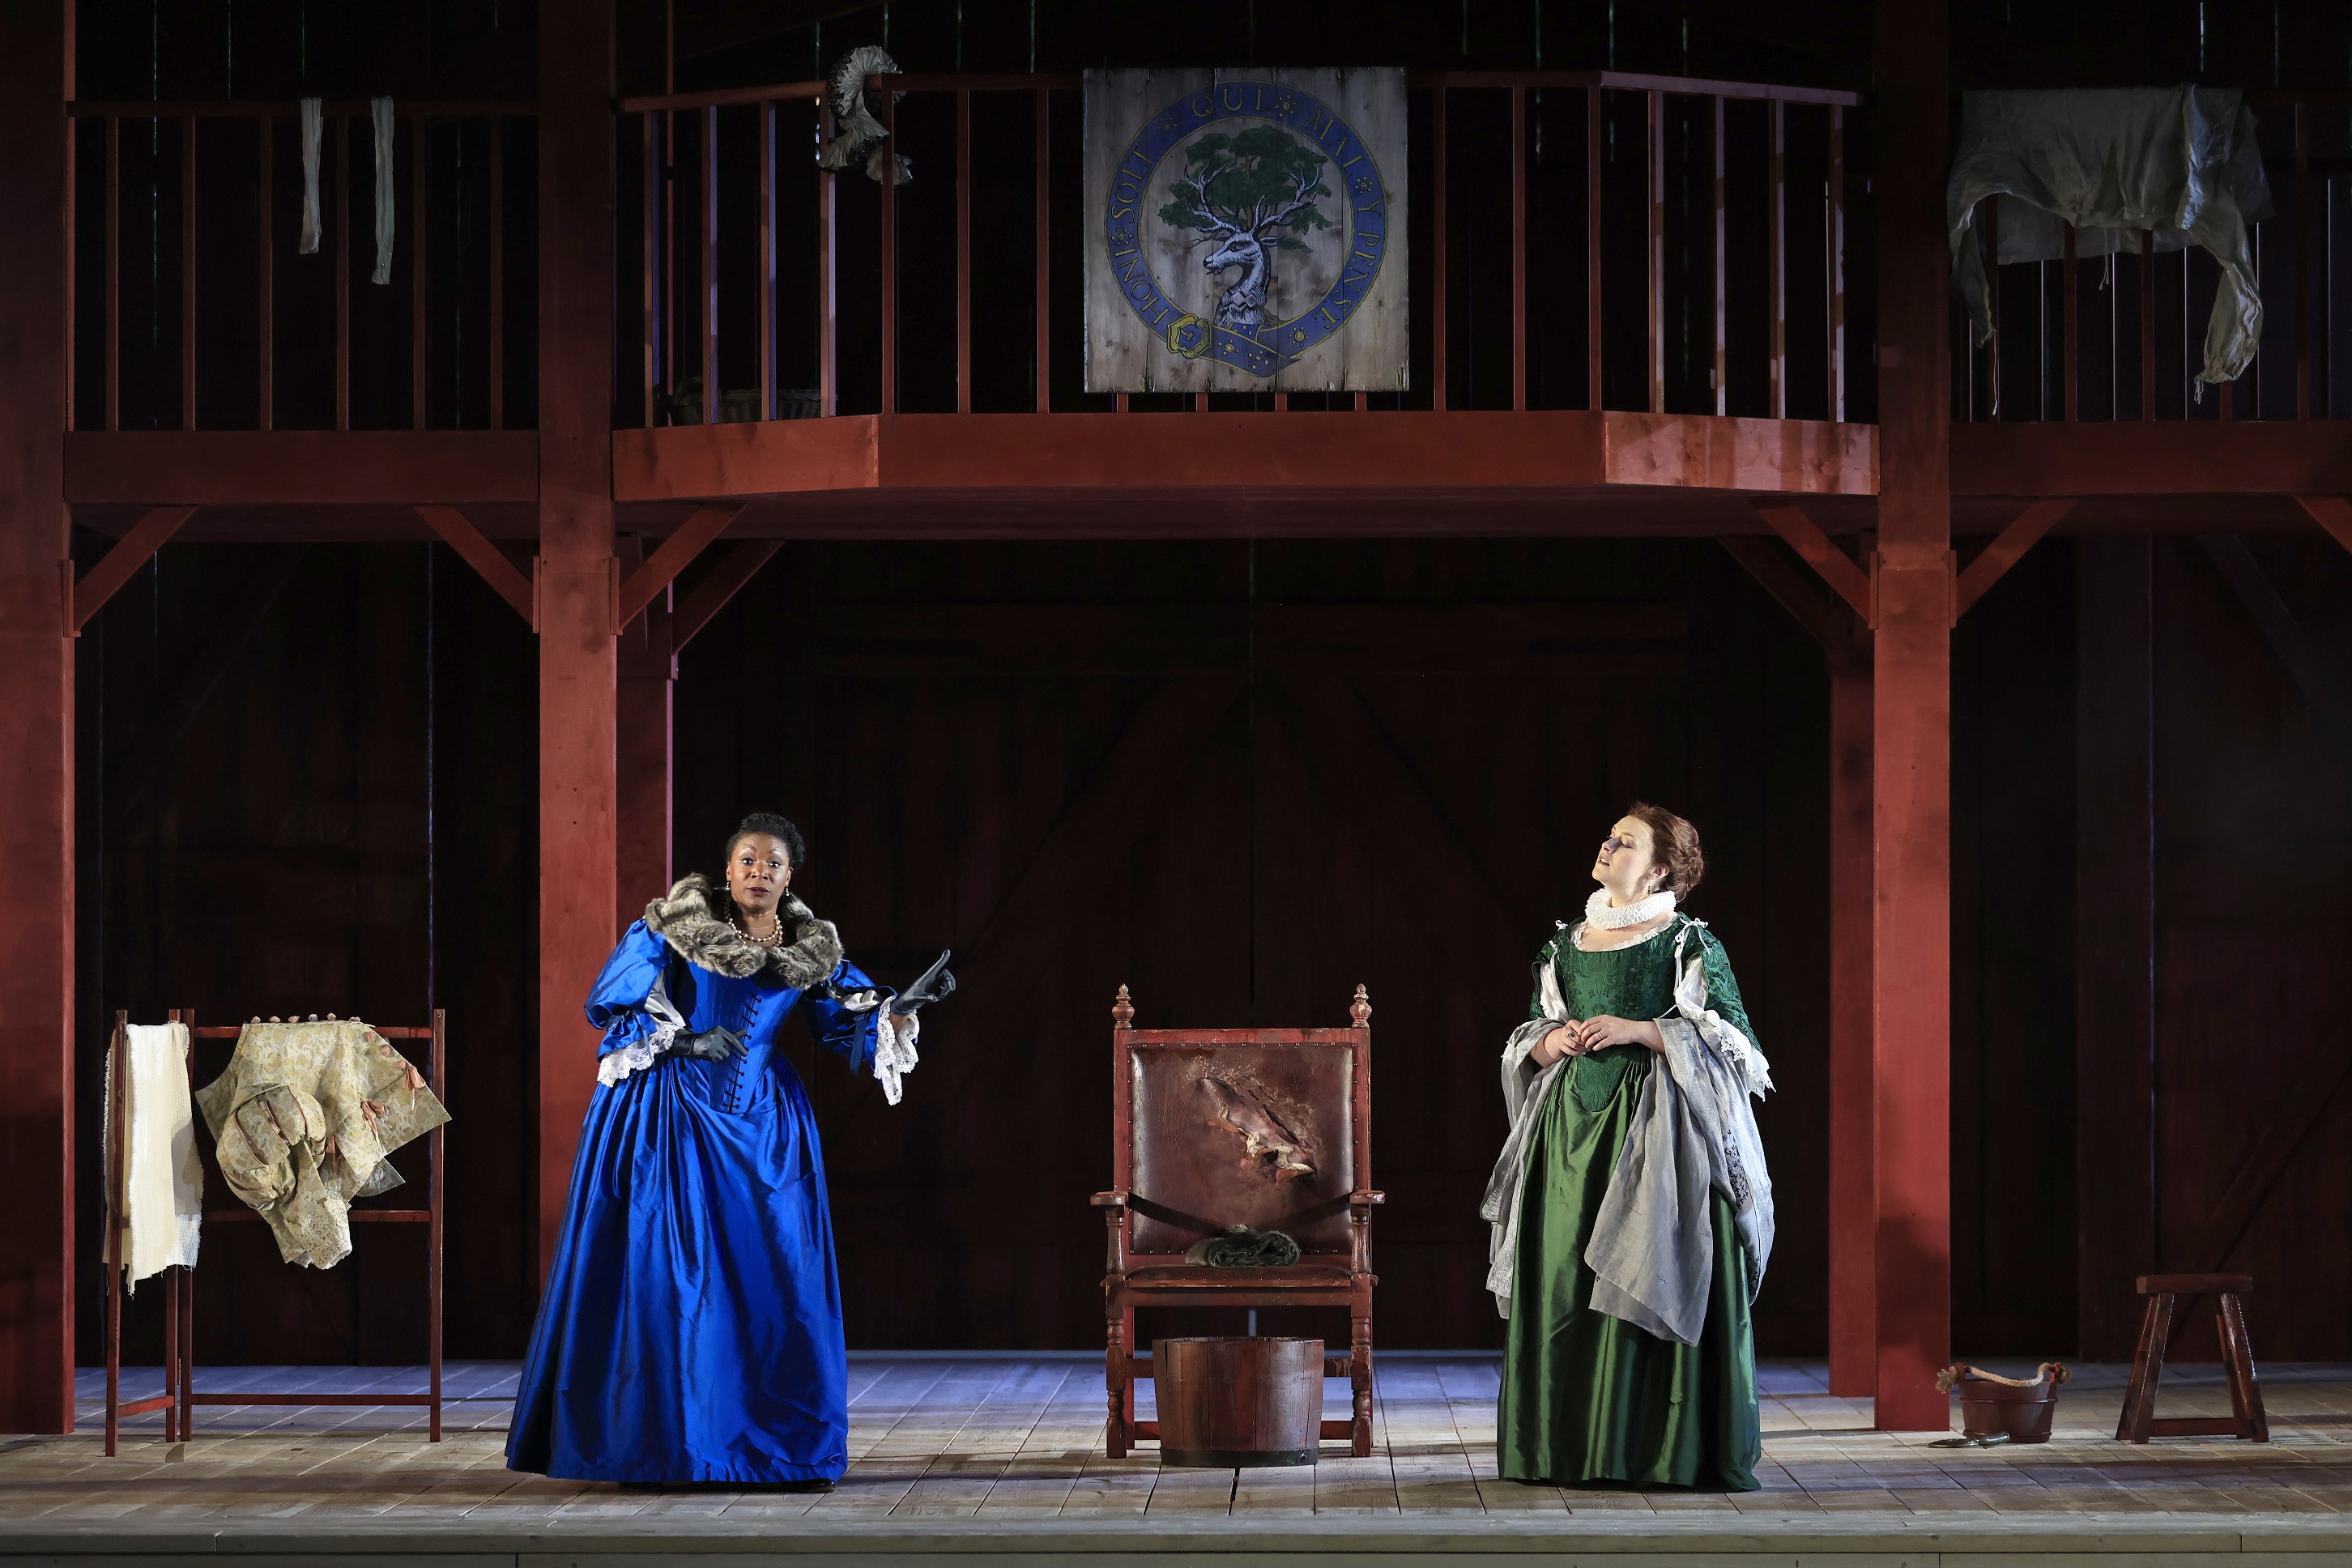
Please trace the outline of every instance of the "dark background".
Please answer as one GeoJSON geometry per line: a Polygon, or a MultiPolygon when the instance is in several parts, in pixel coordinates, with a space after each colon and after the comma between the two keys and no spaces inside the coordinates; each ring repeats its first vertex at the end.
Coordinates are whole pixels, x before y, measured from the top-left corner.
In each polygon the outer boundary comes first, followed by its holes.
{"type": "MultiPolygon", "coordinates": [[[[1818,1353],[1824,1342],[1826,687],[1818,650],[1711,542],[789,545],[686,654],[677,695],[677,866],[708,867],[742,811],[782,808],[809,834],[808,898],[887,978],[955,945],[965,990],[936,1014],[904,1106],[796,1043],[826,1134],[851,1342],[863,1346],[1078,1346],[1098,1342],[1100,1229],[1084,1199],[1108,1174],[1108,1005],[1126,982],[1145,1024],[1338,1023],[1359,980],[1374,1003],[1381,1342],[1391,1346],[1496,1343],[1475,1202],[1501,1131],[1493,1052],[1525,1003],[1528,957],[1583,900],[1590,847],[1635,795],[1687,813],[1705,832],[1711,869],[1693,905],[1729,946],[1781,1089],[1761,1113],[1779,1186],[1781,1244],[1758,1310],[1760,1351],[1818,1353]]],[[[105,1018],[193,1005],[205,1021],[327,1009],[398,1024],[450,1010],[450,1354],[519,1355],[533,1306],[536,727],[534,652],[523,624],[440,545],[173,545],[93,622],[79,643],[82,1061],[77,1100],[92,1132],[105,1018]]],[[[2155,638],[2158,1254],[2162,1267],[2251,1268],[2265,1355],[2352,1357],[2342,1237],[2352,1218],[2339,962],[2352,928],[2345,693],[2296,682],[2197,541],[2149,544],[2155,638]],[[2223,1258],[2190,1254],[2298,1098],[2326,1100],[2223,1258]]],[[[1954,1344],[1963,1354],[2074,1352],[2076,1311],[2078,1130],[2119,1086],[2076,1080],[2077,934],[2107,889],[2077,882],[2079,742],[2077,626],[2111,581],[2065,539],[2040,545],[1963,623],[1954,642],[1954,1344]]],[[[83,97],[530,96],[534,8],[527,5],[82,5],[83,97]]],[[[1614,68],[1867,89],[1867,7],[1476,4],[1242,6],[1237,61],[1403,60],[1417,68],[1614,68]]],[[[2187,5],[1956,7],[1954,86],[2208,82],[2342,89],[2348,53],[2341,7],[2220,5],[2187,5]]],[[[204,1361],[406,1362],[423,1353],[418,1238],[380,1226],[333,1272],[284,1269],[260,1230],[213,1228],[198,1279],[204,1361]]],[[[1196,61],[1095,5],[898,0],[886,43],[908,68],[996,70],[1196,61]]],[[[678,7],[680,89],[798,78],[883,35],[882,11],[716,4],[678,7]]],[[[2352,559],[2317,536],[2250,544],[2329,668],[2352,668],[2352,559]]],[[[624,6],[624,91],[658,90],[660,11],[624,6]]],[[[389,338],[354,423],[404,423],[405,350],[389,338]]],[[[436,424],[483,422],[464,361],[436,350],[436,424]]],[[[175,380],[142,401],[126,326],[125,423],[178,424],[175,380]]],[[[154,342],[176,343],[172,245],[160,242],[149,287],[154,342]]],[[[530,320],[528,250],[509,249],[510,321],[530,320]]],[[[528,138],[516,139],[508,184],[528,237],[528,138]]],[[[152,1359],[158,1308],[142,1293],[127,1353],[152,1359]]],[[[528,374],[509,374],[509,422],[530,423],[528,374]]],[[[280,365],[281,425],[311,395],[280,365]]],[[[98,1351],[96,1289],[80,1293],[86,1360],[98,1351]]],[[[94,1137],[79,1187],[96,1236],[94,1137]]],[[[354,368],[373,353],[354,289],[354,368]]],[[[1465,357],[1455,387],[1492,385],[1465,357]]]]}

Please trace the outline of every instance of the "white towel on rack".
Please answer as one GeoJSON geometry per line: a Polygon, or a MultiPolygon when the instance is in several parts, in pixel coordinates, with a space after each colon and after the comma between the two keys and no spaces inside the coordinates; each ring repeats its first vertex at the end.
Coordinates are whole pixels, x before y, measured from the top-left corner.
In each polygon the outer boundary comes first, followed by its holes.
{"type": "MultiPolygon", "coordinates": [[[[188,1033],[184,1023],[128,1026],[125,1043],[125,1149],[120,1257],[131,1285],[174,1265],[194,1266],[197,1260],[202,1207],[202,1170],[196,1149],[187,1066],[188,1033]]],[[[109,1095],[108,1137],[113,1132],[109,1095]]]]}
{"type": "Polygon", "coordinates": [[[321,100],[314,95],[299,99],[300,147],[303,180],[303,199],[299,253],[308,255],[319,251],[321,230],[320,194],[320,162],[322,129],[321,100]]]}
{"type": "Polygon", "coordinates": [[[370,280],[379,286],[389,285],[394,250],[395,213],[394,146],[395,126],[393,98],[385,95],[370,100],[374,138],[374,226],[377,257],[370,280]]]}

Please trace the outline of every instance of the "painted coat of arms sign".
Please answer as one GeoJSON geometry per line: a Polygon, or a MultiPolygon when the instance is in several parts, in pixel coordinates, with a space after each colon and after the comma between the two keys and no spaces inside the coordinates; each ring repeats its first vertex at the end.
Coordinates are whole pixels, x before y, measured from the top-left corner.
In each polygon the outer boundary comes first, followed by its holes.
{"type": "Polygon", "coordinates": [[[1090,392],[1399,391],[1408,384],[1404,71],[1397,68],[1299,70],[1091,71],[1086,74],[1087,386],[1090,392]]]}

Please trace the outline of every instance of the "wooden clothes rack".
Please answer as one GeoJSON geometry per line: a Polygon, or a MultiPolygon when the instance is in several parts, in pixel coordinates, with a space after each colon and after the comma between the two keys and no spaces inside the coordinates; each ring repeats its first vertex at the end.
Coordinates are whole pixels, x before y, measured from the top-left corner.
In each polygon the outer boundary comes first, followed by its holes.
{"type": "MultiPolygon", "coordinates": [[[[352,1207],[351,1223],[425,1225],[428,1299],[428,1390],[421,1394],[344,1393],[198,1393],[193,1389],[193,1270],[181,1269],[178,1296],[167,1296],[167,1394],[120,1407],[121,1415],[166,1408],[166,1437],[184,1442],[194,1436],[195,1405],[269,1405],[423,1406],[428,1410],[428,1441],[441,1442],[444,1404],[445,1126],[436,1126],[425,1134],[428,1170],[425,1207],[416,1208],[352,1207]]],[[[430,1026],[368,1026],[387,1041],[425,1040],[430,1053],[425,1074],[434,1096],[444,1100],[446,1030],[446,1009],[435,1009],[430,1026]]],[[[166,1017],[187,1026],[190,1037],[188,1062],[192,1093],[195,1087],[195,1040],[239,1038],[243,1026],[198,1027],[194,1009],[173,1009],[166,1017]]],[[[109,1296],[109,1455],[114,1453],[115,1369],[119,1361],[119,1297],[109,1296]]],[[[260,1214],[242,1206],[205,1211],[204,1224],[262,1224],[260,1214]]],[[[217,1165],[207,1158],[208,1172],[217,1177],[217,1165]]],[[[117,1013],[119,1031],[127,1016],[117,1013]]]]}
{"type": "MultiPolygon", "coordinates": [[[[166,1442],[182,1441],[186,1423],[186,1332],[193,1321],[192,1269],[174,1264],[161,1272],[165,1303],[163,1393],[124,1403],[121,1397],[121,1321],[123,1293],[121,1244],[127,1194],[128,1012],[117,1009],[109,1045],[110,1058],[107,1113],[110,1136],[106,1176],[105,1314],[107,1367],[104,1453],[110,1458],[117,1456],[121,1418],[163,1410],[166,1442]]],[[[193,1037],[186,1055],[193,1079],[193,1037]]]]}

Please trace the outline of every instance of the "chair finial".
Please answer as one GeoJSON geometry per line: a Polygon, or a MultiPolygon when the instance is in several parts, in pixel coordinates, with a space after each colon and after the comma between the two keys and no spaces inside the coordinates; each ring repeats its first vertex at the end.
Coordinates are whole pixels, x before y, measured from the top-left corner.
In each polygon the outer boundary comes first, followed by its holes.
{"type": "Polygon", "coordinates": [[[1120,984],[1112,1010],[1115,1028],[1125,1029],[1130,1027],[1134,1014],[1129,988],[1126,984],[1120,984]]]}
{"type": "Polygon", "coordinates": [[[1350,1015],[1356,1026],[1366,1026],[1371,1013],[1365,984],[1360,984],[1356,988],[1353,1001],[1350,1007],[1350,1015]]]}

